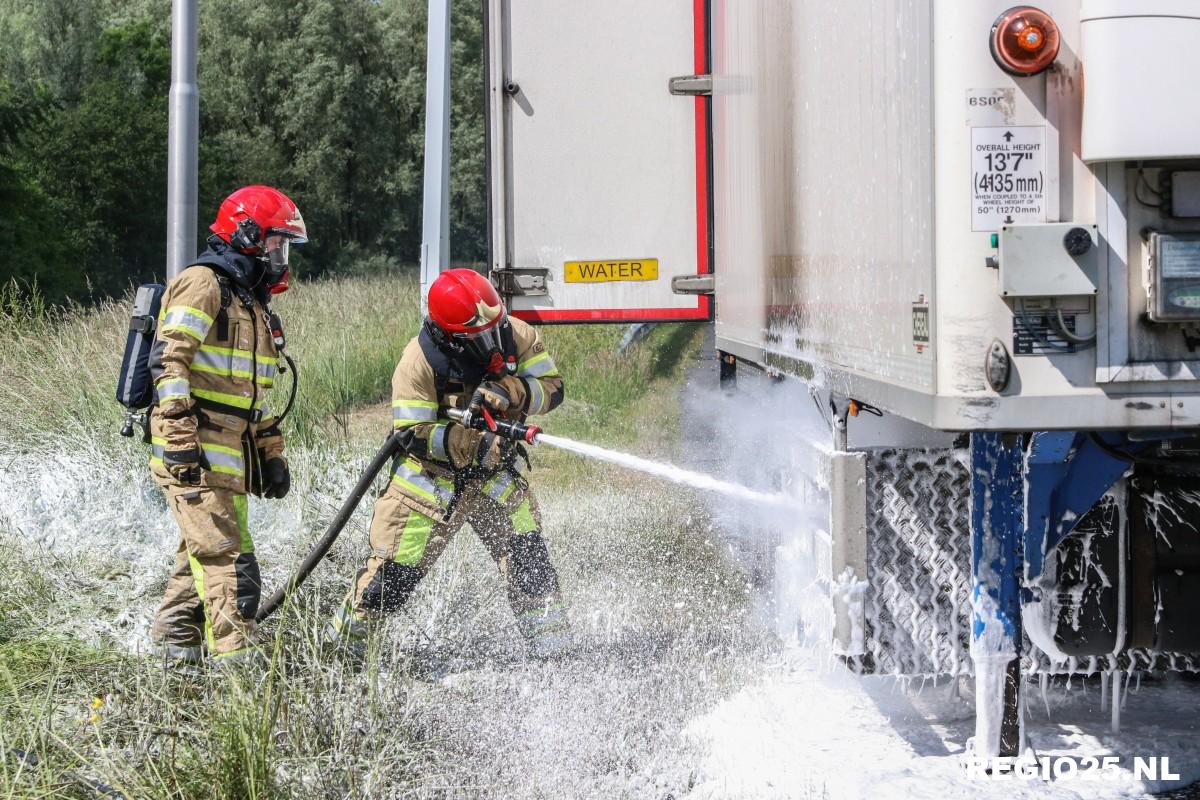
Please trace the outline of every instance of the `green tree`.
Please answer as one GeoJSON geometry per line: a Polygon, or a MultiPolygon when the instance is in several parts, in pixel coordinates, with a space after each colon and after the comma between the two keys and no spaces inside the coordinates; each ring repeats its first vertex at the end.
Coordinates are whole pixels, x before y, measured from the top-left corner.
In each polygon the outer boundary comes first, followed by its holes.
{"type": "Polygon", "coordinates": [[[162,274],[165,237],[167,107],[163,100],[169,86],[170,56],[167,36],[152,20],[142,20],[106,30],[99,37],[92,77],[86,82],[77,103],[64,103],[49,116],[35,138],[29,137],[26,151],[31,175],[49,204],[71,258],[81,265],[93,290],[101,294],[119,292],[130,285],[162,274]]]}
{"type": "MultiPolygon", "coordinates": [[[[347,268],[353,260],[380,253],[392,261],[411,263],[419,259],[424,121],[426,4],[420,0],[267,0],[248,10],[235,0],[219,0],[204,5],[201,22],[201,94],[202,136],[210,163],[201,182],[211,204],[237,185],[249,182],[273,183],[291,194],[304,212],[314,237],[303,253],[308,273],[347,268]],[[241,7],[239,25],[233,31],[226,21],[241,7]],[[286,13],[296,24],[282,27],[278,20],[286,13]]],[[[452,140],[452,250],[458,258],[479,259],[486,253],[481,55],[482,29],[478,3],[456,1],[452,66],[454,77],[452,140]]]]}
{"type": "Polygon", "coordinates": [[[391,112],[398,103],[387,84],[388,56],[383,47],[380,6],[366,0],[266,0],[248,11],[237,0],[220,0],[206,5],[202,19],[201,99],[203,136],[207,155],[216,159],[204,182],[210,205],[236,186],[257,181],[279,186],[298,202],[314,235],[302,254],[311,265],[332,266],[346,247],[384,248],[396,246],[388,236],[398,209],[383,174],[391,160],[410,157],[397,149],[403,130],[394,126],[391,112]],[[231,33],[226,19],[241,9],[237,31],[231,33]],[[292,25],[280,25],[283,18],[294,20],[292,25]]]}
{"type": "MultiPolygon", "coordinates": [[[[426,3],[420,0],[208,0],[200,5],[200,249],[210,217],[222,198],[236,187],[257,181],[278,186],[297,200],[313,233],[312,244],[296,252],[300,275],[416,262],[419,256],[424,120],[426,3]]],[[[169,0],[0,0],[0,183],[0,278],[36,279],[52,300],[118,293],[132,284],[163,273],[169,68],[169,0]]],[[[486,251],[481,18],[478,0],[453,0],[451,236],[453,256],[459,260],[481,259],[486,251]]]]}
{"type": "Polygon", "coordinates": [[[20,91],[0,77],[0,253],[5,254],[1,276],[5,282],[15,279],[27,285],[37,284],[42,295],[55,299],[65,298],[82,277],[82,269],[56,270],[66,252],[66,247],[54,224],[50,204],[28,177],[18,154],[20,141],[43,120],[49,108],[49,97],[26,88],[20,91]]]}

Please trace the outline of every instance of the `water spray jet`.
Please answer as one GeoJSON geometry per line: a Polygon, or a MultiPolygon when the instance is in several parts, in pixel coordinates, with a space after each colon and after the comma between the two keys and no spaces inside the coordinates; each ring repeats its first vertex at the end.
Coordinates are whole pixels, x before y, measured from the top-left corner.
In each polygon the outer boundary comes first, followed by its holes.
{"type": "MultiPolygon", "coordinates": [[[[494,417],[485,405],[468,409],[447,409],[446,414],[448,418],[469,428],[488,431],[509,441],[534,445],[542,444],[662,478],[671,482],[721,494],[735,499],[778,508],[794,508],[798,505],[793,498],[780,494],[769,494],[676,466],[545,433],[539,426],[494,417]]],[[[369,464],[318,542],[312,548],[295,574],[262,605],[256,616],[256,621],[261,622],[275,612],[292,592],[299,587],[330,549],[384,464],[403,450],[397,434],[391,434],[369,464]]]]}

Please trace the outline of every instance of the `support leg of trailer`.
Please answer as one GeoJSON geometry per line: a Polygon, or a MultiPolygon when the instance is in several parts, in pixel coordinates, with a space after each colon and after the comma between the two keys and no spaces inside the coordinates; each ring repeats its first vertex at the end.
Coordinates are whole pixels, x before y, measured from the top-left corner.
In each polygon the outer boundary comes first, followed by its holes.
{"type": "Polygon", "coordinates": [[[1112,671],[1112,678],[1110,682],[1112,687],[1112,694],[1110,699],[1111,707],[1111,732],[1115,734],[1120,733],[1120,725],[1121,707],[1123,700],[1122,684],[1123,674],[1121,670],[1117,669],[1112,671]]]}
{"type": "Polygon", "coordinates": [[[1024,521],[1023,450],[1019,436],[990,432],[971,435],[972,616],[971,651],[976,677],[976,711],[975,756],[984,759],[1019,755],[1023,742],[1021,703],[1020,648],[1022,636],[1020,610],[1020,583],[1024,521]]]}
{"type": "Polygon", "coordinates": [[[731,393],[737,390],[737,360],[734,355],[718,350],[719,367],[720,371],[719,376],[719,382],[721,390],[727,393],[731,393]]]}

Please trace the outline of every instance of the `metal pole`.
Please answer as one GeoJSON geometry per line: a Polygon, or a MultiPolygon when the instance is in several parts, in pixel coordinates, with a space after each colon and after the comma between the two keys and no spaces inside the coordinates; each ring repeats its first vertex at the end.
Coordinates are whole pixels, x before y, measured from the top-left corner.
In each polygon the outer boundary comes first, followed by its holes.
{"type": "Polygon", "coordinates": [[[448,265],[449,255],[450,81],[450,0],[428,0],[427,70],[424,166],[423,227],[421,253],[421,314],[427,313],[427,297],[429,286],[448,265]]]}
{"type": "Polygon", "coordinates": [[[174,278],[196,256],[197,207],[198,115],[199,97],[197,78],[197,0],[172,0],[172,80],[169,97],[168,205],[167,214],[167,279],[174,278]]]}
{"type": "Polygon", "coordinates": [[[971,456],[972,614],[970,650],[975,670],[976,731],[974,745],[975,757],[987,761],[999,756],[1012,757],[1019,755],[1024,741],[1021,708],[1020,648],[1022,640],[1020,590],[1024,530],[1024,453],[1019,436],[1001,433],[979,432],[971,434],[971,456]]]}

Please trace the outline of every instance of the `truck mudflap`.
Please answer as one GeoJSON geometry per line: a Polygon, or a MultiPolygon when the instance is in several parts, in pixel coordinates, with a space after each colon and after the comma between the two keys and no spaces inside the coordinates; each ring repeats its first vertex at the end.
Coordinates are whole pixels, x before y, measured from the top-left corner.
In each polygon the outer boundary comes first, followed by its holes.
{"type": "MultiPolygon", "coordinates": [[[[857,671],[915,678],[974,675],[970,652],[971,598],[970,476],[966,449],[924,450],[873,449],[831,454],[818,482],[829,503],[828,532],[817,530],[808,549],[816,561],[810,585],[821,589],[793,610],[809,636],[825,636],[836,654],[857,671]]],[[[1140,468],[1107,493],[1055,550],[1040,581],[1042,602],[1024,605],[1026,628],[1021,637],[1023,675],[1103,675],[1116,671],[1200,671],[1200,620],[1193,611],[1200,587],[1200,491],[1195,478],[1153,474],[1140,468]]]]}

